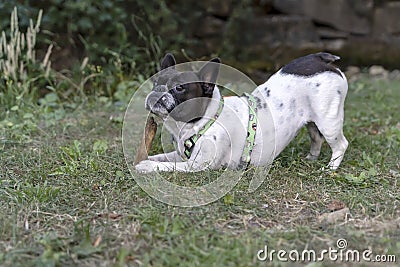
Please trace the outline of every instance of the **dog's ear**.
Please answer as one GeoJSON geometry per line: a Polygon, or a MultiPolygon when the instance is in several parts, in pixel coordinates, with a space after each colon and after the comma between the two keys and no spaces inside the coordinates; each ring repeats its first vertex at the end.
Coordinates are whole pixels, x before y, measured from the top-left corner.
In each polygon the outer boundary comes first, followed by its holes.
{"type": "Polygon", "coordinates": [[[175,66],[176,64],[175,58],[174,57],[171,53],[167,53],[164,57],[162,61],[161,62],[161,70],[165,69],[169,67],[175,66]]]}
{"type": "Polygon", "coordinates": [[[198,73],[199,78],[202,82],[202,86],[204,91],[204,94],[211,97],[214,89],[219,72],[221,62],[219,58],[214,58],[208,62],[202,67],[198,73]]]}

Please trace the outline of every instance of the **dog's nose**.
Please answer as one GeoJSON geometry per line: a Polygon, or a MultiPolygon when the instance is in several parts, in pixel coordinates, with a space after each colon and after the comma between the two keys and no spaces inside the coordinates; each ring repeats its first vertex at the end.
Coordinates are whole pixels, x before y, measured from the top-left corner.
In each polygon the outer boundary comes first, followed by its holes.
{"type": "Polygon", "coordinates": [[[170,102],[168,96],[167,98],[166,94],[164,94],[160,97],[159,97],[156,103],[156,105],[158,105],[162,106],[169,112],[171,112],[174,107],[170,102]]]}
{"type": "Polygon", "coordinates": [[[173,99],[168,93],[164,92],[156,92],[153,90],[146,98],[145,103],[145,107],[147,110],[154,111],[160,108],[162,108],[168,112],[171,112],[174,107],[173,99]]]}

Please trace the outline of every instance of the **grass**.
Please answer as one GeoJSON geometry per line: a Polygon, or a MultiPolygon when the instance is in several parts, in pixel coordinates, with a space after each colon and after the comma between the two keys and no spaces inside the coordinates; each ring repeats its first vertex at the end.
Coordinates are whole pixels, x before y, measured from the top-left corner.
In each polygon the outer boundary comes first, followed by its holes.
{"type": "MultiPolygon", "coordinates": [[[[79,108],[60,117],[43,114],[42,120],[30,122],[36,125],[35,131],[23,132],[25,128],[2,126],[0,149],[0,266],[254,266],[266,266],[272,263],[257,261],[256,253],[266,245],[272,250],[311,249],[318,251],[336,247],[336,239],[346,238],[349,249],[371,249],[374,254],[397,255],[397,265],[400,261],[400,114],[399,109],[400,81],[375,80],[364,77],[351,83],[346,105],[345,133],[350,145],[340,169],[336,173],[323,172],[319,168],[328,162],[330,155],[329,147],[324,143],[321,159],[315,162],[303,161],[309,146],[307,133],[303,131],[274,163],[267,178],[256,192],[248,193],[246,181],[240,182],[227,196],[209,205],[196,208],[184,208],[168,206],[153,199],[140,189],[130,174],[124,160],[121,141],[121,124],[119,119],[123,112],[119,108],[95,106],[79,108]],[[319,220],[320,214],[329,213],[332,206],[338,203],[349,208],[351,214],[333,223],[319,220]]],[[[173,176],[175,181],[189,177],[197,184],[210,176],[206,173],[173,176]]],[[[282,266],[304,265],[308,262],[288,263],[275,260],[272,265],[282,266]]],[[[335,262],[327,261],[312,266],[333,266],[335,262]]],[[[367,266],[375,266],[376,263],[363,262],[367,266]]]]}

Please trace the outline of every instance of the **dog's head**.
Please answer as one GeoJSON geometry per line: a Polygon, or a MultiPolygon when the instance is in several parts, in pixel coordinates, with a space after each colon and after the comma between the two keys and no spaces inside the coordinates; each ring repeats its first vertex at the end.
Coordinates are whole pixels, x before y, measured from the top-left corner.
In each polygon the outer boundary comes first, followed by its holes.
{"type": "Polygon", "coordinates": [[[145,106],[148,110],[162,118],[170,116],[176,121],[191,122],[201,118],[204,114],[212,96],[214,91],[216,81],[218,76],[220,59],[216,57],[207,63],[198,71],[188,71],[180,72],[175,69],[176,62],[174,56],[170,53],[166,54],[161,63],[161,72],[153,79],[153,90],[147,95],[145,106]]]}

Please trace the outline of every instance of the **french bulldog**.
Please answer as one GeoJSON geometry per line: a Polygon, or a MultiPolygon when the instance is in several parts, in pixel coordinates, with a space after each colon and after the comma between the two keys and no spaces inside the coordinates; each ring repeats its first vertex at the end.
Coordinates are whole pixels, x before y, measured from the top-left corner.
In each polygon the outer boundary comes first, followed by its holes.
{"type": "Polygon", "coordinates": [[[240,96],[222,97],[216,84],[221,63],[219,58],[215,58],[204,64],[199,71],[179,71],[175,69],[176,61],[172,54],[166,54],[161,63],[161,72],[153,81],[153,88],[145,100],[145,107],[164,121],[164,125],[175,141],[175,151],[151,156],[135,166],[137,172],[146,173],[160,171],[170,171],[193,172],[208,169],[230,168],[234,169],[251,165],[260,166],[270,164],[294,138],[303,126],[307,127],[311,141],[311,148],[306,158],[315,161],[320,153],[322,142],[326,140],[333,152],[328,167],[333,170],[338,169],[349,143],[343,134],[344,103],[348,88],[347,80],[344,74],[331,63],[341,58],[328,53],[320,52],[295,59],[280,69],[252,92],[251,97],[256,102],[254,107],[257,123],[253,127],[255,136],[251,143],[252,148],[248,156],[249,160],[243,164],[243,152],[249,144],[249,120],[252,116],[249,97],[240,96]],[[193,139],[197,139],[190,144],[190,150],[187,143],[193,139]]]}

